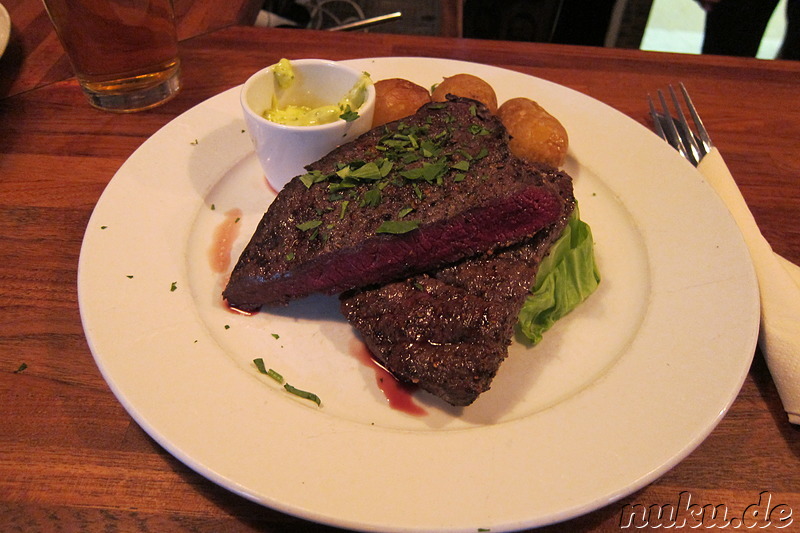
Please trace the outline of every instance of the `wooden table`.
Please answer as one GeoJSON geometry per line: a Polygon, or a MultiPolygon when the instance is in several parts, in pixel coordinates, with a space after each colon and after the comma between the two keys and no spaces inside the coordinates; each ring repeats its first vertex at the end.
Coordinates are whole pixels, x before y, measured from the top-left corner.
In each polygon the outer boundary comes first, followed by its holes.
{"type": "MultiPolygon", "coordinates": [[[[242,83],[252,72],[283,57],[437,56],[493,64],[551,80],[589,95],[646,124],[646,94],[677,80],[686,82],[764,233],[777,252],[800,263],[800,63],[688,56],[621,50],[450,39],[230,27],[181,42],[184,89],[172,102],[143,114],[117,115],[91,109],[69,73],[43,76],[0,101],[0,303],[4,317],[0,323],[0,531],[334,531],[253,504],[201,478],[164,451],[137,426],[113,396],[94,363],[81,328],[76,291],[76,270],[84,230],[95,203],[117,169],[143,141],[180,113],[219,92],[242,83]]],[[[728,506],[730,512],[740,513],[769,490],[773,505],[784,503],[795,511],[795,528],[800,518],[800,428],[788,424],[762,356],[758,352],[737,400],[712,434],[680,464],[646,488],[594,512],[544,531],[617,531],[624,504],[677,504],[680,493],[688,490],[694,503],[728,506]]],[[[0,78],[29,79],[18,58],[0,59],[0,78]]]]}

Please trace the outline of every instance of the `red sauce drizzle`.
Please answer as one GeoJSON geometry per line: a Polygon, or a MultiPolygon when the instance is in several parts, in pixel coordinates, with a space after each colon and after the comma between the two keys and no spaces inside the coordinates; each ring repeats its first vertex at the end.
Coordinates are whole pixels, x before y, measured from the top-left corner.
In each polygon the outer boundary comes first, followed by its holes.
{"type": "Polygon", "coordinates": [[[357,339],[352,339],[350,346],[350,352],[363,364],[374,370],[377,384],[386,398],[391,408],[413,416],[427,416],[427,411],[414,402],[412,395],[415,390],[413,386],[400,382],[374,358],[364,343],[357,339]]]}
{"type": "Polygon", "coordinates": [[[247,311],[236,308],[231,306],[225,300],[223,303],[228,311],[234,314],[246,316],[252,316],[258,313],[258,311],[247,311]]]}
{"type": "Polygon", "coordinates": [[[266,183],[268,190],[274,194],[276,196],[277,196],[279,191],[275,189],[266,177],[265,175],[264,180],[265,184],[266,183]]]}
{"type": "Polygon", "coordinates": [[[242,215],[241,209],[235,208],[225,212],[225,218],[217,227],[214,232],[212,244],[209,250],[209,263],[213,272],[220,274],[228,272],[231,261],[231,253],[232,247],[240,232],[240,226],[238,223],[242,215]]]}
{"type": "MultiPolygon", "coordinates": [[[[225,213],[225,219],[215,228],[211,245],[208,250],[208,254],[209,266],[213,272],[220,275],[218,281],[219,291],[220,295],[227,282],[227,276],[232,259],[231,254],[233,244],[239,236],[240,230],[239,221],[242,215],[241,209],[235,208],[225,213]]],[[[249,316],[256,313],[239,310],[228,305],[226,301],[222,300],[222,305],[231,312],[249,316]]]]}

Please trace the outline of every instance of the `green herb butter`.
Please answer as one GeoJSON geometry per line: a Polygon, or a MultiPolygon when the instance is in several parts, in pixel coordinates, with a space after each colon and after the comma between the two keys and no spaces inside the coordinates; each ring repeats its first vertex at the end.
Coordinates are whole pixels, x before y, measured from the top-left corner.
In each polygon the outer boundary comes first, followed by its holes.
{"type": "MultiPolygon", "coordinates": [[[[331,123],[337,120],[353,121],[358,118],[358,110],[366,100],[367,89],[372,82],[368,74],[364,72],[356,83],[337,103],[320,105],[316,102],[297,101],[284,105],[279,105],[277,96],[273,96],[271,106],[263,112],[264,118],[277,123],[292,126],[313,126],[331,123]]],[[[291,87],[296,78],[291,62],[286,59],[281,59],[273,68],[273,74],[279,88],[285,90],[291,87]]]]}

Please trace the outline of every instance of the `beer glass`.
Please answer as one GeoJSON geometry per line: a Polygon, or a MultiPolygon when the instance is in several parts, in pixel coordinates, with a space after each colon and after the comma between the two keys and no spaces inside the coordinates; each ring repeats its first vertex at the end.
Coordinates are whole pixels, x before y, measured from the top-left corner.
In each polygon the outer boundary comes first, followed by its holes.
{"type": "Polygon", "coordinates": [[[44,0],[45,7],[71,63],[79,84],[93,106],[110,111],[129,112],[151,108],[172,98],[180,90],[180,64],[172,0],[44,0]]]}

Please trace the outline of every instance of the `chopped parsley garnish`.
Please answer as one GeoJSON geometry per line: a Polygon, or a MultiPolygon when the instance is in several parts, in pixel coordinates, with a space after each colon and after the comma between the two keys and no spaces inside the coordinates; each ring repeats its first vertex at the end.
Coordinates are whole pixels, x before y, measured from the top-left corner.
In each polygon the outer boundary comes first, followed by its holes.
{"type": "Polygon", "coordinates": [[[257,368],[260,373],[268,376],[276,381],[281,384],[283,384],[284,380],[283,376],[271,368],[267,368],[262,358],[257,358],[253,360],[253,362],[257,368]]]}
{"type": "Polygon", "coordinates": [[[421,166],[400,172],[401,176],[409,180],[422,180],[432,184],[447,171],[447,164],[446,160],[441,159],[434,163],[425,163],[421,166]]]}
{"type": "Polygon", "coordinates": [[[358,112],[352,110],[349,104],[343,111],[343,113],[338,117],[348,122],[355,121],[359,116],[358,112]]]}
{"type": "Polygon", "coordinates": [[[267,368],[263,358],[257,358],[253,360],[253,362],[259,372],[269,377],[278,383],[281,384],[286,391],[299,397],[313,402],[320,406],[321,406],[321,400],[318,395],[295,387],[286,382],[283,376],[272,368],[267,368]]]}
{"type": "Polygon", "coordinates": [[[411,152],[407,154],[406,154],[402,157],[401,162],[407,165],[410,164],[414,163],[420,160],[421,156],[420,155],[416,153],[411,152]]]}
{"type": "Polygon", "coordinates": [[[381,198],[381,192],[379,188],[374,188],[364,193],[360,206],[362,207],[367,206],[374,207],[380,204],[381,198]]]}
{"type": "Polygon", "coordinates": [[[381,162],[380,168],[379,170],[382,178],[385,178],[390,172],[393,168],[394,167],[394,163],[393,162],[388,160],[385,160],[381,162]]]}
{"type": "Polygon", "coordinates": [[[174,292],[177,288],[177,282],[172,282],[170,288],[170,292],[174,292]]]}
{"type": "Polygon", "coordinates": [[[453,141],[459,136],[488,135],[493,133],[486,128],[476,106],[472,106],[464,123],[456,123],[456,115],[450,112],[448,103],[431,103],[427,109],[442,111],[431,113],[425,122],[414,124],[401,121],[391,128],[385,126],[379,133],[380,137],[352,160],[339,160],[323,170],[312,170],[298,177],[306,188],[323,187],[322,196],[330,203],[316,209],[316,214],[307,215],[310,220],[301,219],[296,225],[309,241],[324,242],[335,236],[337,223],[357,210],[374,208],[384,205],[396,211],[395,220],[376,221],[376,233],[401,234],[418,229],[420,222],[405,219],[410,212],[420,210],[420,204],[434,194],[433,189],[445,183],[456,184],[472,179],[480,179],[477,161],[489,155],[489,149],[480,146],[480,140],[471,141],[468,149],[453,141]],[[394,189],[408,188],[405,194],[394,189]]]}
{"type": "Polygon", "coordinates": [[[319,406],[321,405],[321,399],[316,394],[296,388],[288,383],[284,383],[284,389],[293,394],[304,399],[310,400],[315,403],[319,406]]]}
{"type": "Polygon", "coordinates": [[[401,209],[398,214],[398,218],[403,218],[410,213],[414,211],[415,210],[411,207],[406,207],[402,209],[401,209]]]}
{"type": "Polygon", "coordinates": [[[24,362],[19,365],[19,367],[14,372],[14,374],[19,374],[26,370],[28,367],[27,363],[24,362]]]}
{"type": "Polygon", "coordinates": [[[257,358],[253,360],[253,361],[259,372],[263,374],[267,374],[267,371],[263,358],[257,358]]]}
{"type": "Polygon", "coordinates": [[[463,160],[457,162],[452,165],[451,166],[452,169],[463,171],[465,172],[469,170],[470,166],[470,165],[469,161],[463,160]]]}
{"type": "Polygon", "coordinates": [[[313,184],[328,180],[328,176],[317,170],[315,170],[299,177],[306,188],[310,188],[313,184]]]}
{"type": "Polygon", "coordinates": [[[296,225],[297,229],[302,231],[306,231],[317,228],[322,224],[322,220],[316,219],[317,220],[312,220],[302,223],[296,225]]]}
{"type": "Polygon", "coordinates": [[[482,126],[478,124],[473,124],[469,126],[469,131],[474,135],[488,135],[491,133],[489,130],[482,126]]]}
{"type": "Polygon", "coordinates": [[[376,233],[381,234],[381,233],[388,234],[402,234],[407,233],[416,229],[419,227],[419,221],[411,220],[388,220],[390,221],[385,221],[376,229],[376,233]]]}
{"type": "Polygon", "coordinates": [[[438,156],[441,152],[442,148],[430,140],[426,140],[421,144],[420,149],[421,155],[426,158],[430,158],[438,156]]]}
{"type": "Polygon", "coordinates": [[[378,180],[385,176],[381,172],[381,170],[375,162],[369,162],[359,166],[349,165],[337,172],[337,175],[343,178],[349,178],[357,181],[362,180],[366,181],[371,180],[378,180]]]}
{"type": "Polygon", "coordinates": [[[352,181],[342,181],[338,183],[329,183],[329,190],[332,192],[338,192],[349,189],[355,188],[356,184],[352,181]]]}

